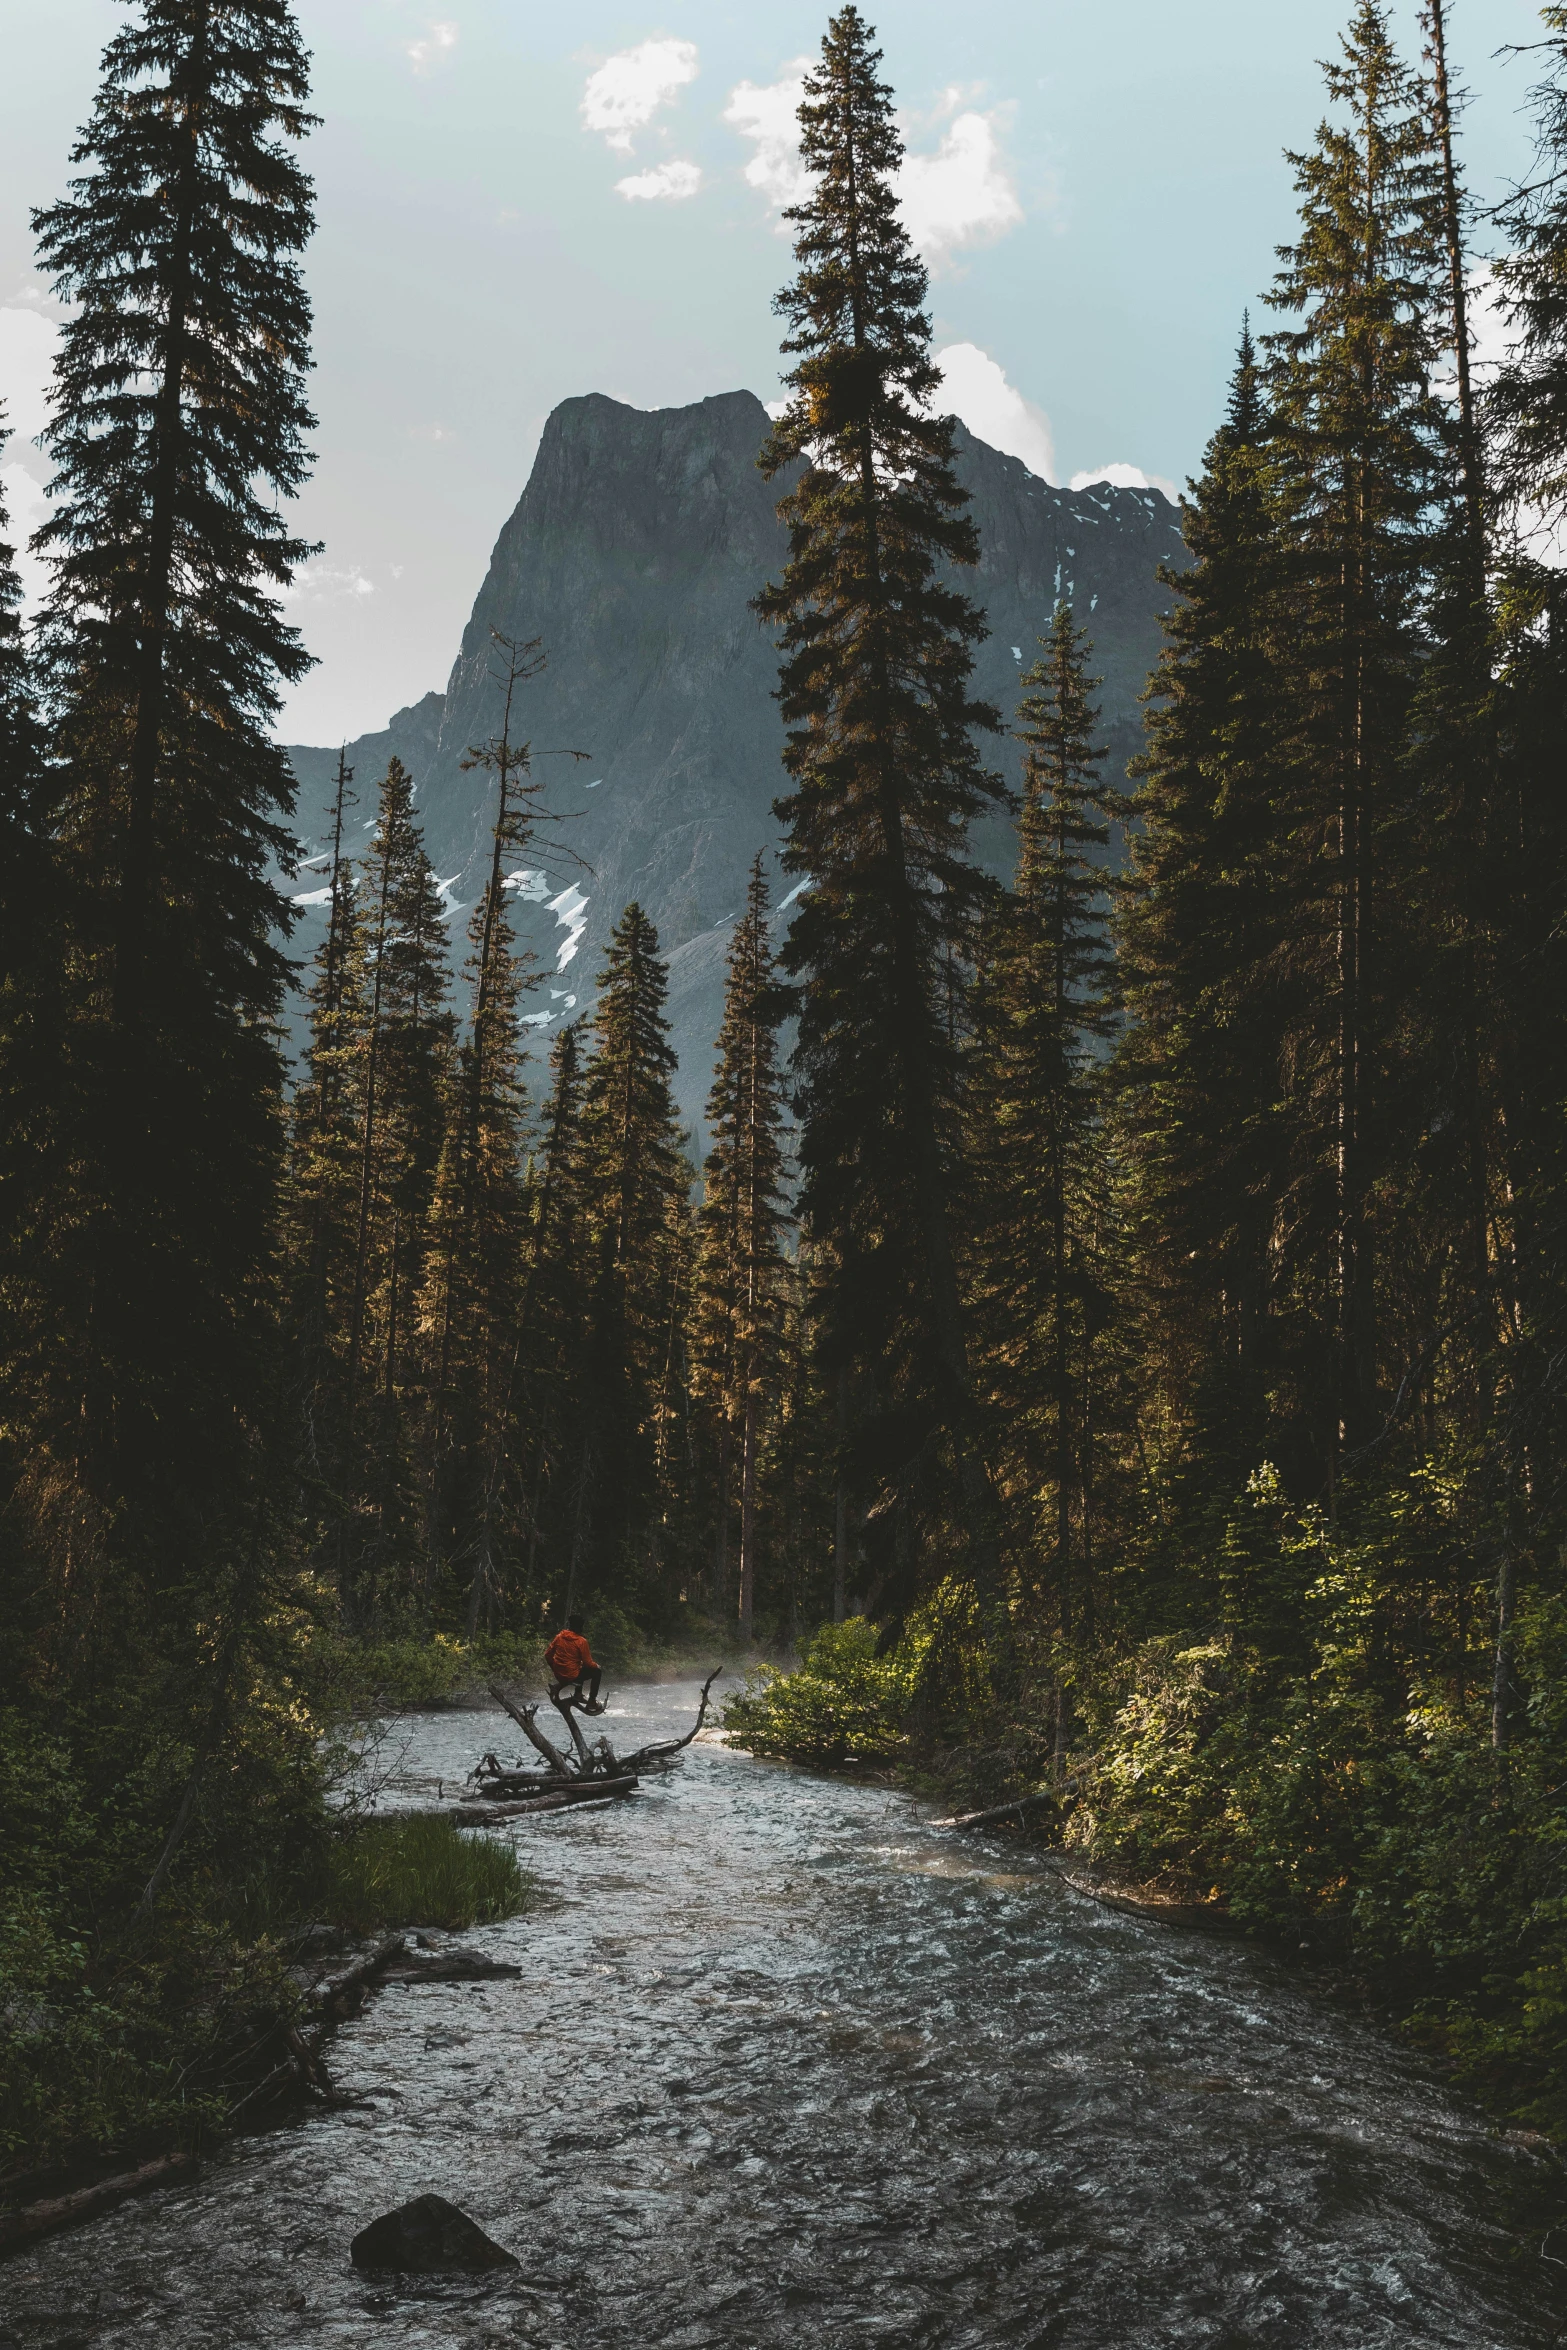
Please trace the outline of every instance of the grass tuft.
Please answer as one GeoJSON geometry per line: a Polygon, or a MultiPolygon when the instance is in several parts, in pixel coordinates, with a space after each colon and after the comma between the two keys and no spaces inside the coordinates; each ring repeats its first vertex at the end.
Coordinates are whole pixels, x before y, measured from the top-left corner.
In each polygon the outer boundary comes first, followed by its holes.
{"type": "Polygon", "coordinates": [[[323,1915],[332,1923],[362,1931],[405,1925],[459,1929],[512,1917],[527,1906],[533,1885],[510,1846],[483,1834],[466,1834],[445,1818],[416,1816],[367,1822],[345,1837],[334,1853],[329,1881],[321,1897],[323,1915]]]}

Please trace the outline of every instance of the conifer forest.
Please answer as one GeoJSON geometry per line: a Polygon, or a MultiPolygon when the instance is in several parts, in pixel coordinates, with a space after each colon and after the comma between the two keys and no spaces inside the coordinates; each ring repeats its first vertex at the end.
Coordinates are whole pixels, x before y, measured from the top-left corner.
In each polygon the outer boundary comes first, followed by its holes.
{"type": "Polygon", "coordinates": [[[476,904],[448,919],[408,765],[339,762],[320,945],[291,943],[295,784],[275,720],[312,654],[281,602],[310,549],[290,517],[311,465],[309,64],[289,0],[129,0],[89,121],[33,225],[39,269],[66,303],[48,425],[47,594],[23,625],[15,544],[0,545],[0,1791],[0,2161],[14,2174],[222,2131],[286,1989],[287,1923],[319,1913],[342,1729],[377,1706],[530,1672],[555,1626],[581,1611],[612,1674],[649,1659],[732,1660],[729,1738],[762,1755],[915,1784],[955,1813],[1029,1797],[1032,1837],[1334,1965],[1499,2123],[1567,2135],[1567,573],[1567,6],[1543,7],[1532,67],[1535,168],[1498,214],[1467,195],[1452,4],[1424,0],[1420,45],[1402,53],[1381,0],[1353,0],[1322,89],[1301,91],[1295,228],[1236,333],[1229,392],[1180,511],[1189,564],[1163,572],[1164,639],[1130,768],[1104,742],[1091,611],[1042,604],[1011,708],[977,697],[976,534],[933,359],[928,277],[899,210],[894,28],[839,7],[807,78],[777,310],[787,395],[759,457],[788,537],[751,610],[779,660],[781,863],[762,839],[733,925],[701,1147],[675,1109],[666,952],[644,907],[626,904],[576,1017],[535,1050],[525,1016],[545,975],[518,937],[516,876],[573,844],[529,717],[536,679],[570,644],[493,638],[494,730],[465,753],[490,861],[476,904]],[[1471,308],[1484,255],[1507,356],[1478,366],[1471,308]],[[1010,881],[982,868],[970,836],[1000,815],[1016,830],[1010,881]]]}

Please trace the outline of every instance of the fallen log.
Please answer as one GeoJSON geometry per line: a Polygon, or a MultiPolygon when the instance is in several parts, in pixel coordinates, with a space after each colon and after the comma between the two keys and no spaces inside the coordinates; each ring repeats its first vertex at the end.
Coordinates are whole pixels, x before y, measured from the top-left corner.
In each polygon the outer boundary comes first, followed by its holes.
{"type": "Polygon", "coordinates": [[[43,2238],[97,2216],[138,2195],[190,2175],[197,2169],[196,2157],[188,2152],[160,2156],[132,2170],[62,2196],[36,2203],[0,2217],[0,2258],[43,2238]]]}
{"type": "Polygon", "coordinates": [[[449,1952],[409,1952],[388,1967],[384,1979],[389,1983],[412,1984],[417,1983],[486,1981],[521,1977],[526,1970],[519,1964],[497,1960],[465,1949],[449,1952]]]}
{"type": "Polygon", "coordinates": [[[628,1795],[636,1789],[639,1780],[631,1773],[614,1777],[590,1778],[542,1795],[510,1802],[459,1804],[445,1814],[458,1826],[475,1827],[497,1825],[513,1819],[583,1803],[628,1795]]]}
{"type": "Polygon", "coordinates": [[[407,1948],[407,1936],[398,1934],[388,1938],[339,1976],[316,1989],[315,2002],[323,2017],[334,2020],[346,2011],[345,2003],[367,1988],[370,1982],[407,1948]]]}
{"type": "Polygon", "coordinates": [[[1019,1797],[1000,1805],[969,1813],[930,1821],[928,1825],[934,1828],[970,1829],[1000,1822],[1032,1810],[1056,1806],[1059,1799],[1053,1791],[1043,1791],[1019,1797]]]}

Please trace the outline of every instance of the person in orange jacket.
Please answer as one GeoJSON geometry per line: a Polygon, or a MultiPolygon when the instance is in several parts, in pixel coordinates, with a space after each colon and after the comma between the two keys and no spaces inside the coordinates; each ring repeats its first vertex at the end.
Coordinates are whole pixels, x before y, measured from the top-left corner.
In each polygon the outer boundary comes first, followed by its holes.
{"type": "Polygon", "coordinates": [[[550,1694],[553,1702],[577,1705],[586,1714],[599,1715],[606,1709],[598,1697],[602,1670],[593,1659],[581,1616],[571,1615],[566,1628],[557,1632],[546,1651],[545,1662],[554,1680],[550,1694]]]}

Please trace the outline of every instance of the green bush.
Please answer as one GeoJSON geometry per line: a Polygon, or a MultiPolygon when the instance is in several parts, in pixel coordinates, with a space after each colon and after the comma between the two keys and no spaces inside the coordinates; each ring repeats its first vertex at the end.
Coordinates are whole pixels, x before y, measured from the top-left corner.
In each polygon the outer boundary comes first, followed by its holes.
{"type": "Polygon", "coordinates": [[[347,1832],[332,1852],[330,1870],[315,1901],[318,1913],[329,1922],[362,1931],[402,1925],[461,1928],[514,1916],[526,1906],[532,1884],[511,1847],[486,1835],[465,1832],[443,1817],[414,1816],[368,1822],[347,1832]]]}
{"type": "Polygon", "coordinates": [[[524,1635],[482,1636],[471,1642],[446,1634],[359,1641],[334,1633],[321,1633],[311,1645],[312,1696],[319,1710],[328,1717],[448,1705],[484,1688],[489,1681],[542,1680],[544,1640],[524,1635]]]}
{"type": "Polygon", "coordinates": [[[876,1628],[866,1618],[824,1626],[803,1650],[800,1668],[789,1674],[764,1664],[751,1669],[742,1692],[728,1699],[723,1715],[724,1727],[735,1741],[755,1753],[831,1768],[850,1764],[886,1764],[902,1756],[907,1744],[906,1721],[913,1693],[907,1659],[898,1651],[878,1657],[876,1628]]]}

